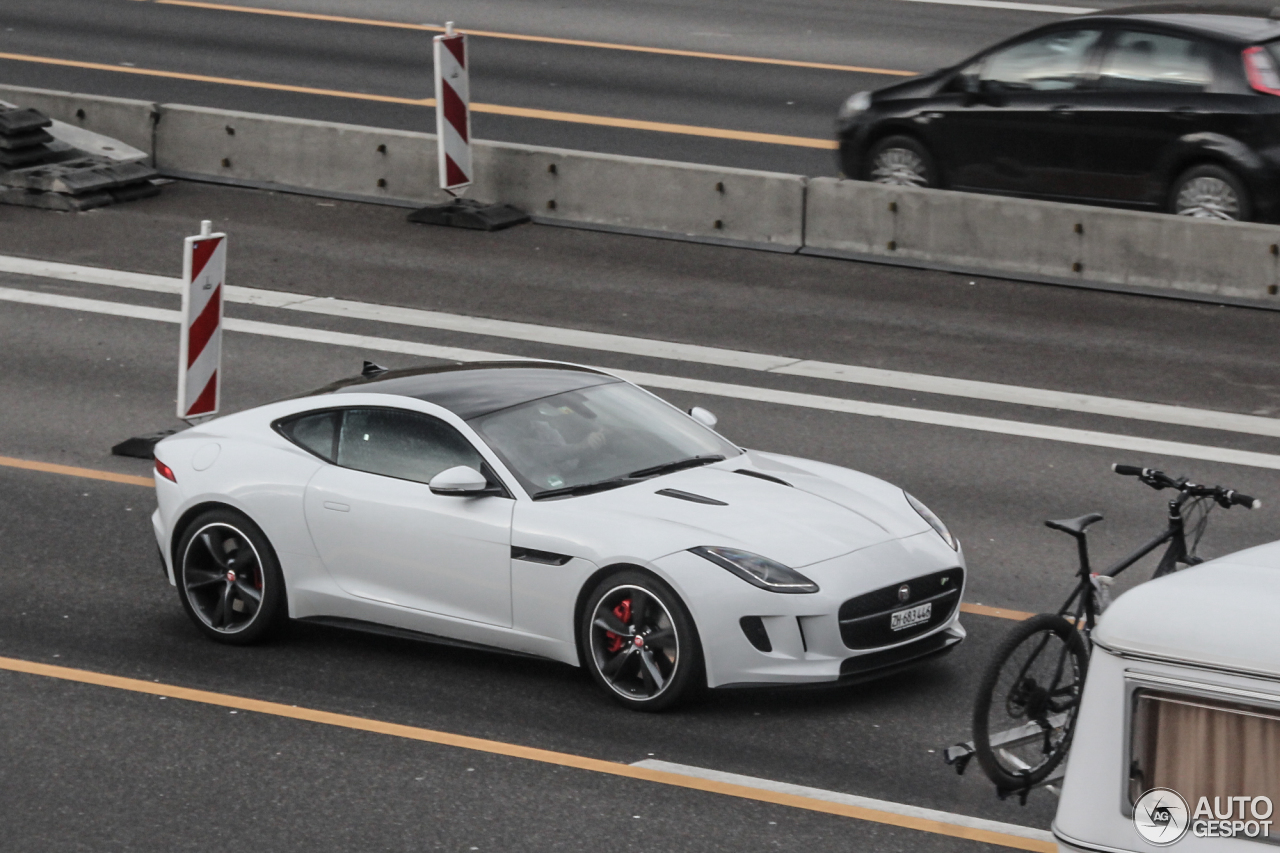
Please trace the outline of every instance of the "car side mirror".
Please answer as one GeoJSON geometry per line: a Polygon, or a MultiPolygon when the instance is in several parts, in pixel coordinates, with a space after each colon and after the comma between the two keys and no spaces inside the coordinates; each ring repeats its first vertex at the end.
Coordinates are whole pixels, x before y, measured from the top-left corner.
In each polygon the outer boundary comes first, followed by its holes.
{"type": "Polygon", "coordinates": [[[438,473],[432,478],[429,484],[431,492],[438,495],[461,496],[476,496],[489,493],[489,485],[484,475],[469,466],[457,466],[438,473]]]}
{"type": "Polygon", "coordinates": [[[697,422],[709,428],[714,428],[718,422],[718,418],[711,412],[703,407],[696,406],[688,410],[688,414],[697,422]]]}

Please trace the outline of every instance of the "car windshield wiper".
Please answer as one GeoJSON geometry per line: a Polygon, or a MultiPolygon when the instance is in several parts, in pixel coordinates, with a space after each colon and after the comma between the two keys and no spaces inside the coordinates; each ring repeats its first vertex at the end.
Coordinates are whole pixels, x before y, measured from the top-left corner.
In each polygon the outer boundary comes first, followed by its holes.
{"type": "Polygon", "coordinates": [[[726,457],[720,454],[711,454],[687,458],[642,469],[629,473],[627,477],[633,479],[644,479],[689,468],[697,467],[716,462],[723,461],[726,457]]]}
{"type": "Polygon", "coordinates": [[[532,496],[532,500],[540,500],[544,498],[586,494],[626,485],[634,481],[632,477],[618,477],[611,479],[542,491],[532,496]]]}

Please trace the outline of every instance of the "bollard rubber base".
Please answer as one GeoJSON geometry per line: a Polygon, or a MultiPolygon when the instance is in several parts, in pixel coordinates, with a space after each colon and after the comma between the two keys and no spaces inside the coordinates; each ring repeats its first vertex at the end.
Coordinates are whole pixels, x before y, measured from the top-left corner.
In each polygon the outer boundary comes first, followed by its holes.
{"type": "Polygon", "coordinates": [[[111,448],[112,455],[143,459],[154,459],[154,448],[159,441],[177,432],[177,430],[169,429],[141,436],[129,438],[117,444],[111,448]]]}
{"type": "Polygon", "coordinates": [[[517,208],[504,204],[487,204],[469,199],[455,199],[447,203],[423,207],[408,215],[408,222],[448,226],[487,231],[495,231],[530,222],[530,216],[517,208]]]}

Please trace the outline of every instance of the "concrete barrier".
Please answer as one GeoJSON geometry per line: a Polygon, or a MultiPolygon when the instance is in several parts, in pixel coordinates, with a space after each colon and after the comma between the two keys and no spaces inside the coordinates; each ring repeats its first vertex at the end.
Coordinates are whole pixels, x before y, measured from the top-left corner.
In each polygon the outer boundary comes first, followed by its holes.
{"type": "Polygon", "coordinates": [[[341,197],[417,205],[447,198],[436,186],[435,135],[189,106],[161,104],[155,136],[155,166],[165,174],[230,183],[302,190],[341,197]]]}
{"type": "MultiPolygon", "coordinates": [[[[475,142],[476,183],[470,197],[516,205],[544,223],[611,230],[1055,282],[1170,290],[1221,297],[1272,300],[1280,283],[1280,228],[1269,225],[1192,220],[1164,215],[955,192],[899,188],[827,178],[816,178],[503,143],[475,142]]],[[[441,202],[447,198],[436,186],[435,135],[179,105],[171,105],[12,86],[0,86],[0,98],[35,108],[69,124],[111,136],[151,154],[157,169],[174,176],[407,206],[441,202]]]]}
{"type": "Polygon", "coordinates": [[[150,155],[153,154],[153,135],[157,108],[155,104],[145,101],[5,85],[0,85],[0,98],[27,108],[34,108],[56,120],[119,140],[150,155]]]}
{"type": "MultiPolygon", "coordinates": [[[[794,251],[802,245],[805,181],[803,177],[503,143],[477,141],[474,146],[475,182],[468,196],[511,204],[551,223],[589,225],[646,233],[701,237],[725,242],[773,246],[794,251]]],[[[346,197],[407,204],[439,203],[448,197],[436,186],[435,135],[177,105],[161,105],[155,145],[157,167],[167,174],[328,193],[346,197]]]]}
{"type": "Polygon", "coordinates": [[[1280,228],[1272,225],[1197,220],[1158,214],[967,193],[895,187],[818,177],[809,181],[804,253],[858,258],[979,273],[986,272],[1065,283],[1092,283],[1148,288],[1153,287],[1230,297],[1269,298],[1280,281],[1280,228]]]}

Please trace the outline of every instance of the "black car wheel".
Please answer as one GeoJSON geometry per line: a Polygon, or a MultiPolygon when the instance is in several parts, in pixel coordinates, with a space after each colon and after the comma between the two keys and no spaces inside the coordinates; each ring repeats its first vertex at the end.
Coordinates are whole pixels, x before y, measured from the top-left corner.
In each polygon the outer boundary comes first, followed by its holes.
{"type": "Polygon", "coordinates": [[[632,709],[648,711],[663,710],[690,696],[705,684],[699,640],[691,618],[681,601],[668,586],[650,575],[635,571],[624,571],[604,579],[591,594],[584,609],[580,635],[580,655],[594,680],[620,703],[632,709]]]}
{"type": "Polygon", "coordinates": [[[884,138],[873,145],[868,152],[865,180],[887,185],[921,187],[937,186],[936,170],[932,156],[920,142],[909,136],[897,135],[884,138]]]}
{"type": "Polygon", "coordinates": [[[1249,220],[1251,212],[1247,191],[1241,181],[1230,171],[1217,165],[1205,164],[1188,169],[1175,181],[1170,195],[1172,212],[1178,215],[1223,220],[1249,220]]]}
{"type": "Polygon", "coordinates": [[[216,641],[233,644],[250,644],[264,639],[283,622],[286,609],[283,577],[273,550],[266,538],[250,520],[237,512],[219,509],[203,513],[186,526],[176,550],[176,578],[179,595],[184,609],[202,633],[216,641]]]}

